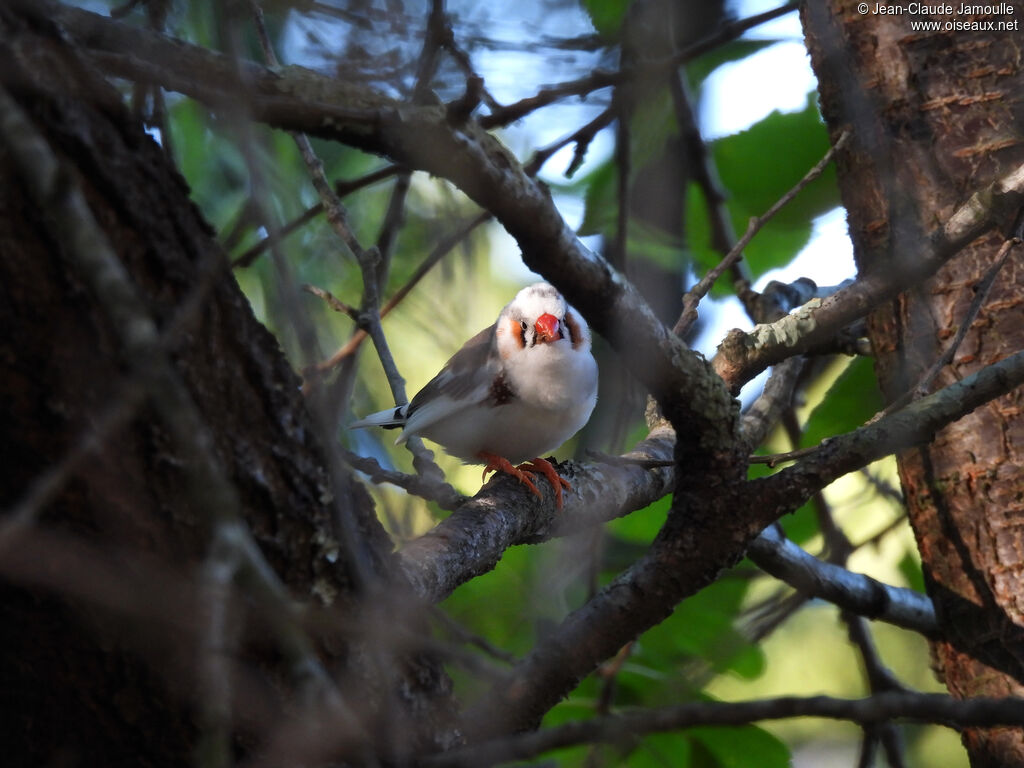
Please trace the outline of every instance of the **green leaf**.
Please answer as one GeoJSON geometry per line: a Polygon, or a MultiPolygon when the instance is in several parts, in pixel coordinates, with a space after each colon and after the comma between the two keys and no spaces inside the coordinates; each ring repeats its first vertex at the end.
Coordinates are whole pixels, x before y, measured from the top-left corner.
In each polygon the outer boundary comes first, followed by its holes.
{"type": "Polygon", "coordinates": [[[908,550],[900,561],[898,565],[899,570],[906,580],[910,588],[922,593],[926,592],[924,577],[919,556],[917,555],[916,550],[908,550]]]}
{"type": "Polygon", "coordinates": [[[611,536],[626,542],[649,545],[664,524],[671,504],[671,496],[665,496],[644,508],[636,511],[624,517],[611,521],[607,526],[606,530],[611,536]]]}
{"type": "Polygon", "coordinates": [[[730,661],[729,670],[746,680],[752,680],[761,676],[764,672],[766,665],[765,653],[760,646],[750,644],[736,654],[730,661]]]}
{"type": "Polygon", "coordinates": [[[588,14],[595,29],[601,36],[607,39],[614,39],[618,34],[632,0],[582,0],[582,6],[588,14]]]}
{"type": "Polygon", "coordinates": [[[824,439],[855,430],[881,409],[883,405],[871,358],[862,357],[853,359],[831,387],[820,404],[813,410],[807,422],[801,441],[802,447],[815,446],[824,439]]]}
{"type": "Polygon", "coordinates": [[[629,755],[624,764],[630,768],[666,768],[670,766],[686,766],[690,765],[691,741],[684,733],[654,733],[645,736],[633,751],[629,755]]]}
{"type": "MultiPolygon", "coordinates": [[[[762,214],[805,175],[822,157],[830,147],[826,126],[822,123],[815,99],[810,93],[805,108],[799,112],[782,113],[775,111],[748,129],[713,142],[714,159],[723,184],[733,196],[736,204],[756,215],[762,214]]],[[[799,224],[832,208],[839,203],[833,168],[806,188],[771,221],[777,223],[799,224]],[[825,193],[828,201],[819,200],[820,193],[825,193]]]]}
{"type": "Polygon", "coordinates": [[[655,669],[675,670],[680,661],[696,657],[708,663],[716,672],[733,671],[745,676],[756,676],[763,667],[763,662],[751,654],[761,654],[734,626],[749,585],[749,580],[725,576],[681,603],[670,617],[644,634],[640,639],[635,659],[638,664],[645,664],[655,669]]]}
{"type": "Polygon", "coordinates": [[[787,768],[790,763],[789,751],[785,744],[768,732],[756,726],[750,725],[741,727],[700,727],[687,730],[687,734],[693,742],[701,744],[714,759],[716,765],[725,768],[748,768],[753,765],[759,768],[787,768]]]}
{"type": "MultiPolygon", "coordinates": [[[[745,131],[711,142],[710,149],[720,178],[728,196],[726,205],[737,237],[745,232],[751,217],[761,216],[814,166],[829,148],[828,136],[813,99],[809,98],[806,108],[800,112],[786,114],[775,112],[745,131]]],[[[745,258],[755,279],[773,268],[784,266],[809,242],[814,218],[830,210],[840,204],[834,169],[831,164],[820,177],[806,187],[786,206],[764,226],[745,250],[745,258]]],[[[687,196],[686,213],[688,243],[699,263],[708,268],[718,263],[723,255],[711,248],[707,206],[703,194],[692,184],[687,196]]]]}
{"type": "Polygon", "coordinates": [[[788,538],[795,543],[802,545],[819,533],[820,529],[817,515],[812,504],[808,502],[791,514],[783,516],[779,521],[788,538]]]}
{"type": "Polygon", "coordinates": [[[584,198],[585,208],[584,217],[578,232],[579,236],[588,236],[600,234],[607,234],[613,230],[616,222],[616,207],[617,203],[616,180],[617,176],[614,164],[610,161],[606,161],[571,186],[582,185],[585,190],[584,198]]]}

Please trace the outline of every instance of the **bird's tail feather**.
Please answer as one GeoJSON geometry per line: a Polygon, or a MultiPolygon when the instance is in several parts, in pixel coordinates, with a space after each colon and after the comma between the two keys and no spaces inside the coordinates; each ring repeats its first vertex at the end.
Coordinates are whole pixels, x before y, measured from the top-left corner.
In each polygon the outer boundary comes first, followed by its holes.
{"type": "Polygon", "coordinates": [[[404,427],[406,420],[406,416],[408,405],[402,405],[402,406],[371,414],[350,424],[349,429],[372,427],[381,427],[387,429],[391,429],[404,427]]]}

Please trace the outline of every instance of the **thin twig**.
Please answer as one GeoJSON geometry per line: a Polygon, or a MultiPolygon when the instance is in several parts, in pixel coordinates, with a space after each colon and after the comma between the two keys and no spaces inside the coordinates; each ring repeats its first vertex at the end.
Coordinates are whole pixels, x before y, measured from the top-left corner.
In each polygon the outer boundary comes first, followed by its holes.
{"type": "Polygon", "coordinates": [[[214,529],[211,545],[201,569],[200,607],[205,627],[197,633],[200,646],[198,655],[200,702],[202,728],[197,747],[197,763],[200,768],[226,768],[232,764],[232,684],[229,666],[233,646],[230,622],[232,586],[243,565],[239,549],[235,547],[227,525],[219,522],[214,529]]]}
{"type": "MultiPolygon", "coordinates": [[[[381,318],[387,316],[411,291],[428,272],[445,256],[467,237],[477,228],[491,219],[491,214],[484,212],[465,224],[440,242],[424,260],[409,279],[391,298],[380,311],[381,318]]],[[[360,329],[340,348],[331,356],[316,365],[315,372],[322,373],[327,372],[355,353],[367,336],[367,331],[360,329]]],[[[306,371],[307,376],[312,372],[306,371]]]]}
{"type": "Polygon", "coordinates": [[[545,87],[533,96],[495,110],[489,115],[480,118],[480,124],[487,129],[505,126],[522,118],[530,113],[561,99],[572,96],[585,96],[597,90],[624,84],[636,78],[664,75],[684,64],[738,37],[751,28],[796,10],[799,3],[793,2],[748,18],[725,23],[714,33],[668,57],[646,64],[641,68],[622,69],[616,72],[596,69],[583,78],[545,87]]]}
{"type": "MultiPolygon", "coordinates": [[[[742,417],[740,430],[747,450],[752,451],[762,444],[781,417],[782,413],[791,406],[796,388],[805,366],[804,358],[794,358],[783,362],[774,368],[762,392],[742,417]]],[[[762,463],[754,459],[767,458],[752,455],[749,463],[762,463]]]]}
{"type": "MultiPolygon", "coordinates": [[[[343,198],[352,193],[406,171],[405,167],[398,165],[389,165],[352,180],[340,180],[334,183],[334,190],[339,197],[343,198]]],[[[295,219],[279,227],[277,237],[282,239],[308,223],[325,210],[322,202],[314,205],[295,219]]],[[[256,258],[276,242],[268,236],[249,248],[232,261],[232,267],[246,267],[252,264],[256,258]]]]}
{"type": "MultiPolygon", "coordinates": [[[[882,661],[867,622],[859,612],[843,609],[840,613],[840,618],[847,627],[849,639],[859,653],[870,690],[874,694],[890,691],[904,691],[908,690],[882,661]]],[[[831,506],[820,489],[812,497],[812,503],[816,512],[828,555],[826,562],[845,569],[854,548],[848,536],[836,522],[831,506]]],[[[901,766],[903,762],[902,737],[897,726],[889,721],[865,729],[865,748],[875,738],[881,743],[892,766],[901,766]]],[[[791,444],[798,445],[803,433],[794,411],[790,410],[783,423],[791,444]]]]}
{"type": "Polygon", "coordinates": [[[817,445],[792,451],[766,455],[752,455],[748,457],[748,462],[752,464],[765,464],[772,468],[782,463],[806,457],[815,453],[825,446],[829,440],[826,439],[817,445]]]}
{"type": "Polygon", "coordinates": [[[443,610],[434,606],[430,606],[430,615],[440,623],[460,642],[467,643],[475,646],[494,658],[507,664],[514,664],[516,660],[515,655],[494,645],[484,637],[472,632],[450,616],[443,610]]]}
{"type": "MultiPolygon", "coordinates": [[[[301,133],[289,132],[299,150],[332,228],[360,264],[364,281],[364,305],[360,317],[362,323],[372,325],[375,316],[379,330],[379,318],[376,314],[376,281],[373,276],[377,257],[374,249],[364,250],[348,224],[347,213],[325,176],[322,163],[314,151],[308,137],[301,133]]],[[[315,330],[295,299],[298,291],[290,266],[277,245],[280,239],[276,229],[276,221],[269,214],[270,206],[259,200],[272,241],[271,250],[272,258],[289,315],[299,332],[299,339],[306,362],[320,358],[315,355],[315,330]]],[[[338,534],[359,589],[372,589],[378,582],[378,574],[364,545],[364,539],[359,531],[351,508],[334,500],[334,520],[338,534]]],[[[275,67],[278,62],[265,27],[262,10],[254,0],[250,0],[249,5],[267,64],[275,67]]],[[[404,397],[404,382],[395,367],[383,335],[378,333],[375,341],[391,387],[404,397]]],[[[335,442],[329,434],[326,407],[320,398],[311,398],[306,400],[313,412],[314,422],[325,432],[320,436],[326,446],[335,442]]],[[[342,488],[346,483],[346,469],[340,464],[336,451],[329,451],[327,455],[329,471],[333,482],[342,488]]],[[[251,156],[252,152],[246,152],[255,194],[260,195],[265,186],[260,181],[260,169],[251,156]]],[[[250,129],[247,122],[240,126],[240,134],[248,138],[250,129]]]]}
{"type": "Polygon", "coordinates": [[[384,469],[373,457],[363,457],[344,449],[340,449],[343,460],[352,467],[369,476],[374,483],[388,483],[426,500],[435,502],[443,509],[454,510],[467,501],[467,497],[459,493],[449,484],[440,480],[420,475],[411,475],[392,470],[384,469]]]}
{"type": "Polygon", "coordinates": [[[614,160],[616,171],[616,180],[617,210],[615,236],[611,243],[608,261],[621,272],[625,272],[628,259],[629,226],[631,215],[632,170],[630,114],[627,110],[625,101],[617,90],[613,105],[617,119],[615,137],[614,160]]]}
{"type": "Polygon", "coordinates": [[[603,111],[592,120],[569,135],[544,148],[536,150],[533,157],[524,167],[524,172],[530,176],[535,176],[549,159],[553,155],[567,145],[575,142],[577,146],[573,158],[563,174],[570,179],[582,164],[590,144],[599,131],[610,124],[615,118],[615,110],[610,107],[603,111]]]}
{"type": "Polygon", "coordinates": [[[597,669],[596,674],[603,679],[601,690],[595,709],[597,715],[606,715],[610,712],[616,688],[616,682],[621,669],[632,654],[634,643],[629,642],[610,660],[597,669]]]}
{"type": "Polygon", "coordinates": [[[305,291],[325,301],[330,308],[335,311],[347,315],[356,322],[360,322],[360,314],[358,310],[346,304],[338,299],[326,290],[310,284],[304,284],[300,287],[305,291]]]}

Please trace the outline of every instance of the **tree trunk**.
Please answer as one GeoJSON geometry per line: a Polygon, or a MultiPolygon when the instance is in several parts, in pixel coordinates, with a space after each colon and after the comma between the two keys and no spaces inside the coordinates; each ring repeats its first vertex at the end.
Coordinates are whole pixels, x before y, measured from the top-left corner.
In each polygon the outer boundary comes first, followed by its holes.
{"type": "MultiPolygon", "coordinates": [[[[823,112],[834,137],[849,126],[853,141],[839,159],[839,179],[861,273],[897,269],[929,248],[927,237],[976,189],[1024,161],[1021,50],[1024,38],[1020,30],[975,32],[942,30],[945,22],[1015,21],[1015,16],[939,17],[876,14],[859,12],[855,1],[836,0],[805,5],[804,22],[813,64],[819,79],[823,112]],[[939,21],[939,31],[913,31],[911,21],[939,21]]],[[[955,697],[1024,695],[1024,540],[1020,513],[1024,512],[1024,391],[1017,389],[937,433],[929,445],[898,456],[899,470],[929,589],[937,607],[944,636],[932,644],[936,670],[955,697]]],[[[889,402],[913,389],[951,342],[968,311],[979,282],[992,265],[1003,238],[995,234],[975,242],[927,282],[872,314],[869,327],[880,381],[889,402]]],[[[1024,272],[1018,249],[1005,264],[952,361],[942,369],[931,390],[956,381],[1024,346],[1024,272]]],[[[1024,765],[1024,734],[1015,729],[968,729],[963,738],[974,766],[1024,765]]]]}
{"type": "MultiPolygon", "coordinates": [[[[9,510],[37,489],[40,477],[98,435],[101,446],[89,452],[30,523],[13,529],[10,516],[1,520],[0,675],[4,765],[180,765],[190,763],[199,733],[195,714],[202,702],[196,572],[209,547],[211,521],[198,512],[181,470],[189,461],[128,374],[111,318],[68,259],[68,237],[34,199],[15,162],[14,149],[0,140],[0,395],[4,461],[0,481],[0,509],[9,510]]],[[[208,227],[189,200],[187,186],[117,93],[51,29],[35,28],[8,6],[0,9],[0,83],[62,166],[68,187],[78,187],[166,340],[176,368],[211,431],[218,461],[238,493],[246,521],[268,562],[297,597],[324,605],[351,591],[353,582],[336,517],[347,514],[367,557],[380,564],[390,547],[363,487],[344,474],[330,476],[295,377],[275,340],[255,319],[208,227]]],[[[255,740],[286,706],[275,649],[247,646],[243,637],[234,668],[240,730],[255,740]],[[246,698],[247,685],[262,694],[246,698]]],[[[434,666],[411,663],[403,701],[432,727],[429,696],[447,691],[434,666]]],[[[345,671],[346,645],[334,645],[334,669],[345,671]]]]}

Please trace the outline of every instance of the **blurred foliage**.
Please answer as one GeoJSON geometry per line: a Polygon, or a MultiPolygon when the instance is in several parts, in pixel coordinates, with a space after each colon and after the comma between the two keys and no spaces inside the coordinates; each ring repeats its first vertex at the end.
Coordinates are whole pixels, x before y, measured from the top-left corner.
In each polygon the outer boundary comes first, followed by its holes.
{"type": "MultiPolygon", "coordinates": [[[[606,711],[710,699],[754,698],[778,693],[857,692],[857,660],[842,637],[834,609],[816,604],[761,641],[750,630],[753,607],[775,598],[779,586],[744,562],[680,605],[670,617],[624,650],[617,669],[609,662],[549,713],[544,725],[555,725],[606,711]]],[[[667,518],[668,497],[590,534],[508,551],[496,569],[462,586],[441,607],[471,633],[518,657],[526,653],[548,628],[643,554],[667,518]]],[[[263,213],[282,226],[319,202],[291,138],[255,125],[248,133],[190,101],[169,95],[170,136],[179,168],[191,186],[194,200],[237,257],[266,236],[263,213]]],[[[469,336],[491,323],[516,288],[530,279],[508,254],[515,249],[499,226],[482,228],[443,259],[383,323],[411,397],[469,336]]],[[[600,766],[786,766],[794,753],[841,736],[846,748],[855,748],[856,730],[804,721],[767,727],[705,728],[649,736],[631,743],[561,750],[552,755],[559,766],[600,766]]],[[[811,94],[803,111],[772,114],[741,132],[709,142],[707,147],[727,195],[726,206],[735,233],[742,234],[751,216],[759,216],[825,154],[829,140],[811,94]]],[[[387,299],[407,281],[436,244],[478,211],[448,183],[416,174],[411,183],[383,297],[387,299]]],[[[809,386],[801,418],[802,446],[854,429],[882,407],[869,360],[837,365],[819,387],[809,386]]],[[[320,215],[281,242],[278,256],[296,284],[319,285],[350,305],[358,305],[363,283],[357,266],[320,215]]],[[[745,251],[754,278],[790,262],[810,238],[813,218],[840,204],[831,167],[773,219],[745,251]]],[[[722,257],[711,248],[706,197],[693,183],[686,194],[684,244],[636,221],[630,224],[628,248],[631,257],[702,272],[722,257]]],[[[558,194],[583,203],[581,235],[613,236],[617,218],[616,168],[612,158],[596,156],[572,183],[553,185],[558,194]]],[[[298,371],[313,361],[303,359],[293,339],[281,289],[281,271],[269,252],[235,274],[257,313],[278,336],[298,371]]],[[[855,544],[890,523],[898,513],[862,480],[826,492],[855,544]]],[[[633,118],[632,166],[651,161],[679,131],[668,93],[646,102],[633,118]]],[[[384,523],[399,542],[425,531],[440,516],[437,509],[390,487],[373,488],[384,523]]],[[[881,578],[921,589],[920,568],[908,533],[891,545],[866,548],[857,564],[881,578]]],[[[392,177],[344,199],[351,225],[365,246],[376,242],[396,183],[392,177]]],[[[927,686],[924,642],[909,633],[883,627],[883,655],[910,684],[927,686]]],[[[394,404],[375,354],[366,348],[360,354],[350,407],[358,415],[394,404]]],[[[355,329],[349,317],[330,311],[321,300],[302,293],[297,300],[316,326],[321,360],[346,343],[355,329]]],[[[315,142],[329,179],[349,181],[382,166],[382,160],[336,144],[315,142]]],[[[392,445],[395,433],[340,431],[341,442],[389,467],[410,470],[408,454],[392,445]]],[[[763,49],[770,41],[742,39],[727,44],[686,66],[686,76],[697,93],[715,68],[763,49]]],[[[630,0],[580,0],[594,28],[610,45],[620,28],[630,0]]],[[[218,21],[206,4],[189,4],[187,14],[175,20],[187,38],[216,45],[218,21]]],[[[453,663],[450,668],[459,698],[468,703],[488,693],[496,678],[453,663]]],[[[813,550],[820,542],[817,517],[809,505],[781,521],[790,537],[813,550]]],[[[449,480],[469,494],[479,486],[479,467],[466,467],[436,451],[449,480]]],[[[956,738],[935,729],[914,730],[911,747],[939,742],[948,753],[956,738]]],[[[275,40],[284,41],[289,15],[280,11],[271,20],[275,40]]],[[[762,451],[784,451],[793,448],[776,434],[762,451]]],[[[632,434],[643,436],[641,413],[632,414],[632,434]]],[[[547,81],[539,59],[532,89],[547,81]]],[[[486,658],[487,664],[506,671],[505,661],[486,658]]],[[[776,471],[752,464],[751,475],[776,471]]],[[[893,474],[889,464],[871,471],[893,474]]],[[[579,126],[566,124],[562,136],[579,126]]]]}
{"type": "Polygon", "coordinates": [[[611,42],[615,39],[620,30],[631,0],[582,0],[581,4],[587,13],[596,32],[611,42]]]}
{"type": "MultiPolygon", "coordinates": [[[[828,137],[813,96],[809,95],[806,108],[799,113],[774,113],[744,131],[709,143],[709,148],[728,198],[726,202],[734,231],[739,235],[746,231],[750,218],[761,215],[804,176],[821,158],[829,147],[828,137]]],[[[834,168],[831,164],[820,177],[810,184],[762,228],[743,254],[754,278],[760,277],[768,271],[785,265],[809,242],[813,219],[840,204],[834,168]]],[[[707,206],[704,196],[692,188],[687,200],[688,246],[702,270],[717,264],[722,255],[711,248],[707,206]]]]}
{"type": "Polygon", "coordinates": [[[828,390],[821,402],[816,405],[810,415],[802,433],[801,447],[814,446],[829,438],[853,431],[883,409],[884,405],[873,370],[873,362],[868,358],[856,358],[849,363],[828,390]]]}

